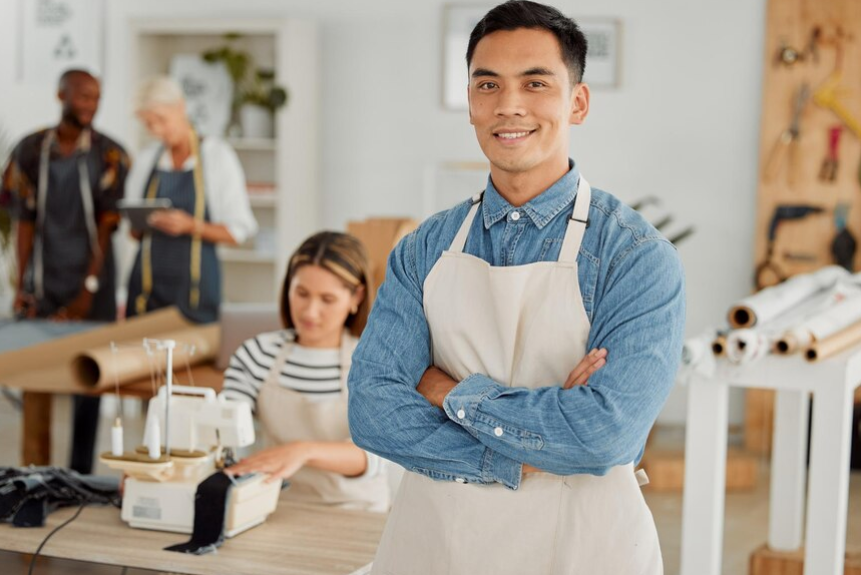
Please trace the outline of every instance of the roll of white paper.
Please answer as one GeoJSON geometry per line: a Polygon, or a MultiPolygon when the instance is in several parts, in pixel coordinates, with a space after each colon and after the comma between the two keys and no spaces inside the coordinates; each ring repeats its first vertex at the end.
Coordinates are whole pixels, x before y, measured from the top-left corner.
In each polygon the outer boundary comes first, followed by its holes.
{"type": "Polygon", "coordinates": [[[813,273],[795,276],[778,285],[764,289],[757,293],[742,300],[730,309],[729,318],[730,325],[735,328],[748,328],[768,322],[783,314],[824,290],[831,288],[840,280],[848,277],[849,273],[844,268],[837,266],[827,266],[813,273]]]}
{"type": "Polygon", "coordinates": [[[811,346],[814,341],[828,337],[849,326],[861,320],[861,287],[851,279],[855,276],[851,276],[828,291],[829,296],[823,299],[821,304],[805,313],[782,333],[776,343],[776,351],[781,354],[791,354],[811,346]]]}
{"type": "Polygon", "coordinates": [[[684,344],[682,354],[682,363],[687,366],[696,365],[706,353],[711,353],[710,345],[713,339],[709,336],[689,339],[684,344]]]}
{"type": "Polygon", "coordinates": [[[748,363],[756,361],[768,354],[771,348],[771,339],[764,333],[748,329],[732,331],[727,338],[727,356],[730,361],[734,363],[748,363]]]}

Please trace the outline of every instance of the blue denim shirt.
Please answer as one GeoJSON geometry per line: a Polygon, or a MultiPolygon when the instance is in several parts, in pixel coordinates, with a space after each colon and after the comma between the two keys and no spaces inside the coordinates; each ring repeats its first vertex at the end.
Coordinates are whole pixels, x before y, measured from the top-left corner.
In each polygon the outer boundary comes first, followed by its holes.
{"type": "MultiPolygon", "coordinates": [[[[605,474],[611,467],[640,460],[649,431],[671,389],[680,359],[684,333],[685,296],[683,270],[675,248],[638,214],[611,195],[593,188],[587,229],[578,256],[578,273],[583,302],[591,324],[587,349],[608,348],[607,364],[590,377],[588,385],[574,387],[510,388],[479,373],[469,375],[446,396],[443,411],[431,405],[414,389],[432,360],[429,330],[423,309],[423,283],[443,251],[447,250],[468,212],[469,201],[431,217],[398,244],[389,257],[387,274],[354,357],[348,381],[350,433],[356,445],[437,480],[501,484],[517,490],[523,462],[555,474],[605,474]],[[499,426],[514,431],[497,438],[493,430],[499,426]],[[466,411],[463,420],[455,416],[458,410],[466,411]]],[[[570,171],[547,190],[516,210],[526,217],[510,218],[513,208],[488,181],[482,206],[471,227],[465,250],[497,267],[557,260],[580,176],[572,161],[570,171]]],[[[481,297],[464,291],[463,297],[481,297]]]]}

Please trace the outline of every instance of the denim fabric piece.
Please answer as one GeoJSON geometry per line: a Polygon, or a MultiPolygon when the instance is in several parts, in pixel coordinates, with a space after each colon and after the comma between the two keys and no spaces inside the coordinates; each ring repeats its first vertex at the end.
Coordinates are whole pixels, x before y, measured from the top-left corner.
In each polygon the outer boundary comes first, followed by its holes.
{"type": "MultiPolygon", "coordinates": [[[[351,437],[358,446],[437,480],[482,483],[500,483],[515,490],[520,484],[522,462],[561,475],[584,473],[602,475],[614,466],[640,461],[648,432],[671,390],[680,359],[684,333],[685,301],[683,268],[674,247],[638,214],[610,194],[593,188],[587,228],[577,261],[580,289],[591,328],[587,349],[608,348],[608,364],[590,377],[588,385],[566,390],[556,386],[535,389],[511,388],[482,374],[469,375],[446,398],[444,411],[432,406],[414,390],[425,370],[432,362],[431,343],[423,306],[424,281],[444,250],[448,249],[470,206],[470,200],[433,216],[398,244],[390,256],[386,276],[354,357],[349,379],[351,437]],[[493,431],[497,426],[510,431],[499,438],[493,431]]],[[[539,196],[515,209],[488,182],[480,212],[473,223],[464,251],[499,267],[557,260],[579,182],[579,172],[572,160],[569,172],[539,196]]],[[[463,293],[464,298],[479,298],[483,294],[463,293]]]]}

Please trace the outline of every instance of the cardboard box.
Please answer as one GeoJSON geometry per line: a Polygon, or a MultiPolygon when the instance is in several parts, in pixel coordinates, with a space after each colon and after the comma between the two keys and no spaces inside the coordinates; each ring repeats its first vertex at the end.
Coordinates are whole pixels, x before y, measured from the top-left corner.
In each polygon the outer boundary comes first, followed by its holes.
{"type": "Polygon", "coordinates": [[[418,227],[419,222],[409,218],[371,218],[364,221],[357,221],[349,222],[347,226],[348,233],[359,239],[363,244],[368,252],[371,264],[372,279],[375,289],[379,289],[385,278],[387,261],[391,251],[401,239],[418,227]]]}

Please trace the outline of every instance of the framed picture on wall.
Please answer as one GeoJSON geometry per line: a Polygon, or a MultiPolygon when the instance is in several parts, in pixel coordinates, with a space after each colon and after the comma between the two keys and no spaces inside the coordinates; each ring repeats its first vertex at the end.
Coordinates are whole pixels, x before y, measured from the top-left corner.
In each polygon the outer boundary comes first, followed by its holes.
{"type": "Polygon", "coordinates": [[[231,117],[231,106],[233,98],[233,83],[223,62],[210,63],[205,61],[199,54],[175,54],[170,62],[170,74],[180,85],[185,95],[188,117],[203,136],[225,136],[231,117]]]}
{"type": "MultiPolygon", "coordinates": [[[[443,9],[443,21],[442,102],[445,109],[452,110],[468,110],[467,86],[468,82],[468,74],[465,59],[470,33],[483,16],[491,9],[493,5],[446,4],[443,9]]],[[[620,85],[621,25],[619,20],[608,18],[580,18],[574,17],[586,36],[589,46],[587,57],[585,80],[592,88],[616,88],[620,85]]]]}
{"type": "Polygon", "coordinates": [[[616,88],[620,87],[621,42],[620,33],[621,25],[618,19],[581,18],[576,20],[587,39],[588,48],[584,80],[591,88],[616,88]]]}
{"type": "Polygon", "coordinates": [[[470,34],[475,26],[494,5],[456,5],[448,4],[443,7],[443,86],[442,101],[445,108],[451,110],[468,110],[467,90],[468,82],[468,73],[465,57],[470,34]]]}
{"type": "Polygon", "coordinates": [[[18,79],[24,84],[55,87],[61,73],[73,68],[83,69],[97,76],[103,71],[103,16],[105,9],[104,0],[19,0],[21,19],[18,35],[19,43],[18,79]]]}

